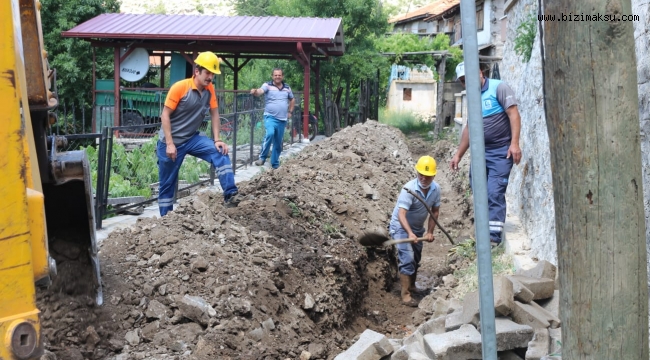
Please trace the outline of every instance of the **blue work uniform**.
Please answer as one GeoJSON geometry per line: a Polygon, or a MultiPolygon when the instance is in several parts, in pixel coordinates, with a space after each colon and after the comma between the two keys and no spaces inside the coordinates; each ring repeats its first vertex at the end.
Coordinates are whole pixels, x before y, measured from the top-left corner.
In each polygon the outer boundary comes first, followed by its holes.
{"type": "MultiPolygon", "coordinates": [[[[405,184],[399,195],[391,217],[389,228],[389,233],[393,239],[405,239],[409,236],[399,221],[398,215],[400,207],[407,210],[406,219],[414,234],[418,237],[423,237],[425,230],[425,222],[429,214],[427,208],[414,196],[408,193],[404,188],[406,188],[419,195],[432,210],[440,207],[441,197],[440,187],[434,180],[431,184],[426,196],[419,186],[417,178],[405,184]]],[[[398,250],[399,268],[399,272],[406,275],[412,275],[416,272],[420,262],[423,245],[421,241],[416,244],[412,243],[405,243],[395,244],[398,250]]]]}
{"type": "Polygon", "coordinates": [[[490,240],[497,243],[501,242],[503,228],[506,216],[506,201],[505,197],[510,173],[513,163],[512,157],[507,158],[507,154],[512,138],[510,120],[505,110],[512,106],[516,106],[517,102],[513,90],[501,80],[485,78],[485,83],[481,89],[482,113],[484,130],[488,201],[490,240]]]}
{"type": "Polygon", "coordinates": [[[283,139],[288,117],[288,105],[290,100],[294,98],[291,88],[287,84],[283,82],[281,87],[275,86],[272,80],[260,86],[265,94],[264,125],[265,123],[266,134],[263,141],[259,159],[265,162],[272,144],[273,148],[271,155],[271,164],[272,168],[278,168],[280,163],[279,158],[283,148],[283,139]]]}
{"type": "Polygon", "coordinates": [[[158,200],[160,215],[163,216],[173,209],[174,196],[180,168],[186,155],[191,155],[203,159],[214,166],[226,200],[239,192],[235,184],[234,175],[229,157],[218,151],[213,140],[199,133],[199,128],[203,121],[208,110],[218,107],[212,83],[200,92],[193,81],[193,77],[176,82],[170,89],[164,105],[174,111],[170,114],[170,120],[172,140],[177,150],[177,156],[175,162],[166,155],[166,141],[164,132],[161,127],[156,151],[159,170],[159,195],[158,200]]]}

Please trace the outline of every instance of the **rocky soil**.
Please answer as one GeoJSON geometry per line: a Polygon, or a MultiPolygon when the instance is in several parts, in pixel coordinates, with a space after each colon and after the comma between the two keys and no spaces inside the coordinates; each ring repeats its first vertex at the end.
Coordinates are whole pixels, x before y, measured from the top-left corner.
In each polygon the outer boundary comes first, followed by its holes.
{"type": "MultiPolygon", "coordinates": [[[[38,292],[38,304],[43,314],[43,332],[48,350],[46,359],[296,359],[300,358],[331,359],[353,343],[356,335],[368,327],[396,339],[406,336],[432,315],[400,305],[396,277],[392,249],[367,249],[357,244],[358,236],[371,231],[385,232],[398,193],[402,185],[414,176],[413,165],[418,156],[430,154],[440,163],[436,181],[444,188],[440,221],[456,242],[473,234],[473,217],[465,173],[449,174],[447,164],[455,145],[445,141],[435,143],[416,137],[407,139],[399,130],[371,121],[341,130],[326,140],[313,144],[275,170],[264,172],[254,179],[239,185],[245,199],[237,208],[225,209],[221,203],[221,195],[206,191],[183,201],[165,218],[140,219],[133,228],[114,232],[101,244],[100,253],[105,305],[96,308],[88,297],[72,294],[62,285],[38,292]]],[[[429,299],[438,297],[447,298],[453,282],[448,275],[462,265],[447,257],[451,242],[437,229],[435,243],[426,244],[417,285],[430,291],[429,299]]]]}

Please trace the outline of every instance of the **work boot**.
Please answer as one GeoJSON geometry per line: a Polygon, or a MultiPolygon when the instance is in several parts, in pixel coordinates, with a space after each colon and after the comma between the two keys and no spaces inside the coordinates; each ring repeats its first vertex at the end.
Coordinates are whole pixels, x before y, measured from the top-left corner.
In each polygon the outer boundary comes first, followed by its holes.
{"type": "Polygon", "coordinates": [[[414,307],[418,307],[418,302],[412,298],[410,293],[409,288],[411,284],[411,276],[400,273],[401,296],[402,304],[407,306],[414,307]]]}
{"type": "Polygon", "coordinates": [[[240,201],[241,201],[241,197],[238,192],[233,193],[227,196],[224,196],[224,206],[227,208],[237,207],[240,201]]]}
{"type": "Polygon", "coordinates": [[[416,287],[417,270],[414,274],[409,276],[410,280],[410,282],[409,291],[413,293],[419,294],[423,292],[423,290],[416,287]]]}
{"type": "Polygon", "coordinates": [[[265,160],[259,159],[257,160],[253,163],[257,166],[263,166],[265,162],[265,160]]]}

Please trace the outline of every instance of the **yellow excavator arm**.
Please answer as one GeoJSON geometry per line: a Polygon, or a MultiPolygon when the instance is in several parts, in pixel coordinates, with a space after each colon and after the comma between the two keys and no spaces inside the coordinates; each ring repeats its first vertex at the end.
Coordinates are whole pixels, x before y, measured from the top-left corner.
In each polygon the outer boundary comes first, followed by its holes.
{"type": "Polygon", "coordinates": [[[0,254],[0,340],[0,359],[30,359],[39,355],[43,352],[40,332],[39,313],[35,301],[35,280],[48,274],[48,255],[43,195],[40,189],[40,176],[32,158],[28,139],[31,123],[29,111],[22,106],[27,103],[27,93],[19,5],[17,0],[0,2],[0,16],[5,17],[0,23],[0,50],[4,55],[0,57],[0,121],[0,171],[0,254]]]}
{"type": "Polygon", "coordinates": [[[40,313],[36,304],[36,283],[49,286],[51,277],[56,274],[57,265],[48,247],[53,238],[84,249],[89,261],[82,261],[91,265],[87,275],[93,279],[96,304],[101,305],[102,297],[94,224],[94,208],[88,161],[84,151],[57,152],[57,138],[47,137],[47,130],[54,116],[51,112],[58,104],[57,95],[50,90],[55,80],[55,72],[49,68],[44,48],[40,18],[40,2],[33,0],[2,0],[0,4],[0,60],[0,163],[0,360],[37,359],[43,352],[40,324],[40,313]]]}

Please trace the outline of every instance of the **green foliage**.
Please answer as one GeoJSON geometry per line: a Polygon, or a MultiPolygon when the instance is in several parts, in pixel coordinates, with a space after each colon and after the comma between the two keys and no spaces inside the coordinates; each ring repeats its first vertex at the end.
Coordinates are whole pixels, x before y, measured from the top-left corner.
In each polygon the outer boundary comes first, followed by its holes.
{"type": "Polygon", "coordinates": [[[530,13],[522,23],[517,27],[516,34],[514,41],[515,44],[514,49],[517,54],[523,57],[523,62],[526,63],[530,60],[537,30],[537,18],[535,13],[530,13]]]}
{"type": "Polygon", "coordinates": [[[157,0],[159,1],[153,5],[149,5],[147,9],[147,13],[152,14],[160,14],[162,15],[167,13],[167,10],[165,4],[166,3],[161,0],[157,0]]]}
{"type": "Polygon", "coordinates": [[[326,233],[330,235],[333,234],[337,233],[339,231],[337,227],[336,226],[329,223],[323,223],[323,228],[326,233]]]}
{"type": "Polygon", "coordinates": [[[421,37],[416,34],[410,33],[399,33],[388,36],[383,36],[376,39],[376,46],[378,51],[385,53],[395,53],[395,55],[388,57],[388,62],[401,65],[418,65],[423,64],[434,69],[436,61],[432,56],[427,54],[404,57],[404,53],[412,52],[433,51],[441,51],[446,50],[452,55],[447,58],[445,70],[446,73],[445,80],[453,80],[455,68],[457,64],[463,61],[462,51],[457,47],[450,47],[450,39],[448,35],[441,33],[437,34],[435,38],[425,37],[421,37]]]}
{"type": "MultiPolygon", "coordinates": [[[[376,51],[375,39],[386,33],[389,27],[388,22],[388,14],[382,6],[380,0],[235,0],[234,5],[237,15],[264,16],[310,17],[331,18],[342,18],[344,30],[345,54],[340,57],[333,57],[321,62],[321,79],[333,88],[336,84],[348,82],[358,84],[360,80],[375,77],[378,69],[387,68],[387,61],[376,51]]],[[[273,67],[279,67],[284,70],[285,80],[295,90],[301,90],[303,86],[303,69],[296,61],[278,60],[254,60],[245,67],[240,75],[240,89],[259,87],[263,81],[269,81],[273,67]]],[[[354,108],[356,99],[353,92],[352,96],[354,108]]],[[[352,90],[358,86],[352,84],[352,90]]],[[[225,83],[228,84],[228,76],[225,83]]]]}
{"type": "Polygon", "coordinates": [[[558,351],[555,352],[551,354],[548,355],[550,356],[554,356],[561,357],[562,353],[561,349],[562,345],[562,342],[558,340],[556,340],[556,346],[558,347],[558,351]]]}
{"type": "MultiPolygon", "coordinates": [[[[454,276],[458,281],[458,286],[454,288],[451,297],[456,298],[463,298],[469,292],[478,290],[478,266],[475,254],[470,265],[454,272],[454,276]]],[[[491,251],[492,271],[494,276],[514,274],[514,267],[511,256],[505,253],[505,246],[501,246],[491,251]]]]}
{"type": "Polygon", "coordinates": [[[448,252],[448,257],[455,255],[458,255],[462,257],[467,259],[472,260],[476,258],[476,252],[475,247],[476,243],[474,239],[470,238],[458,244],[451,248],[448,252]]]}
{"type": "MultiPolygon", "coordinates": [[[[131,151],[127,151],[122,144],[114,142],[113,146],[111,166],[111,172],[109,180],[109,193],[111,197],[140,196],[151,197],[151,190],[149,185],[158,181],[158,167],[155,153],[157,136],[131,151]]],[[[201,176],[209,174],[209,164],[202,160],[188,155],[184,160],[179,172],[179,179],[192,183],[198,182],[201,176]]],[[[97,180],[97,150],[93,147],[85,148],[89,159],[91,171],[91,178],[94,185],[97,180]]]]}
{"type": "Polygon", "coordinates": [[[302,212],[300,208],[293,202],[288,199],[285,199],[288,205],[291,210],[291,216],[294,217],[298,217],[302,216],[302,212]]]}
{"type": "MultiPolygon", "coordinates": [[[[66,100],[78,102],[83,99],[89,110],[92,103],[91,91],[92,87],[92,68],[93,64],[92,49],[89,42],[79,39],[62,37],[61,32],[66,31],[102,13],[114,13],[119,12],[119,0],[42,0],[42,8],[41,12],[43,36],[45,47],[48,52],[48,59],[51,67],[57,69],[57,85],[59,97],[66,100]]],[[[112,78],[114,73],[113,62],[113,49],[105,48],[96,48],[96,68],[97,78],[112,78]]]]}
{"type": "Polygon", "coordinates": [[[398,128],[405,134],[416,132],[419,133],[427,132],[431,129],[431,125],[420,120],[411,112],[394,112],[380,107],[378,122],[398,128]]]}

